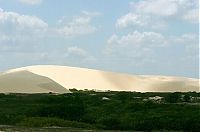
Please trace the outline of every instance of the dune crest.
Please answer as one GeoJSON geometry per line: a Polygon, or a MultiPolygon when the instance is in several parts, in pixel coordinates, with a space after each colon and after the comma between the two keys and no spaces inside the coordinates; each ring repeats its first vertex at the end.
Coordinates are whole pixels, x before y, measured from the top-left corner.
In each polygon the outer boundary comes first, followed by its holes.
{"type": "Polygon", "coordinates": [[[102,71],[98,70],[94,70],[85,68],[80,68],[64,66],[44,65],[40,65],[36,66],[31,66],[19,68],[7,71],[1,75],[0,74],[0,79],[2,78],[1,77],[6,75],[11,74],[25,70],[34,74],[48,78],[54,81],[66,89],[75,88],[79,90],[81,89],[96,90],[105,90],[122,91],[126,91],[149,92],[183,92],[194,91],[199,92],[199,79],[195,79],[182,77],[157,76],[145,75],[133,75],[102,71]]]}

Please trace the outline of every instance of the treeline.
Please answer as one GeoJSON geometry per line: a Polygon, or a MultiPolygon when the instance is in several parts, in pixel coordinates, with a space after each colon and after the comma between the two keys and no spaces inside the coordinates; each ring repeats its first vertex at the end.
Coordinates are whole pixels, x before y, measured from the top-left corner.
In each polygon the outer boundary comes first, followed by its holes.
{"type": "Polygon", "coordinates": [[[200,131],[200,103],[198,99],[200,95],[199,93],[192,92],[186,93],[148,93],[126,92],[105,92],[83,91],[74,90],[73,93],[59,95],[49,94],[8,94],[10,95],[0,94],[0,125],[11,125],[33,127],[44,127],[55,126],[94,129],[117,130],[136,130],[140,131],[163,130],[200,131]],[[160,96],[162,101],[153,100],[148,97],[160,96]],[[191,99],[195,97],[195,104],[191,99]]]}

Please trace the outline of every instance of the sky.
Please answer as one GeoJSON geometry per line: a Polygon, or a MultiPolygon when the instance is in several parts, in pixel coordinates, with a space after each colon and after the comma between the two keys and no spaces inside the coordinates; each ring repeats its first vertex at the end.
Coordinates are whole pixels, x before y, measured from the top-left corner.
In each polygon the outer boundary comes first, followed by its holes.
{"type": "Polygon", "coordinates": [[[117,0],[40,0],[0,0],[0,71],[2,71],[14,68],[33,65],[60,65],[80,67],[132,74],[179,76],[199,78],[199,5],[198,0],[117,0]]]}

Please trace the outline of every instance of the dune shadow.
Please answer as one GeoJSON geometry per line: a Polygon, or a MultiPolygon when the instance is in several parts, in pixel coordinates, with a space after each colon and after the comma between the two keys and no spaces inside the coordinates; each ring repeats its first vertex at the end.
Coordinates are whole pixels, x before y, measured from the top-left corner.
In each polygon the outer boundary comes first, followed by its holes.
{"type": "Polygon", "coordinates": [[[116,90],[128,90],[133,89],[134,77],[130,75],[116,73],[108,72],[101,72],[101,76],[103,76],[103,78],[104,78],[114,86],[116,90]]]}

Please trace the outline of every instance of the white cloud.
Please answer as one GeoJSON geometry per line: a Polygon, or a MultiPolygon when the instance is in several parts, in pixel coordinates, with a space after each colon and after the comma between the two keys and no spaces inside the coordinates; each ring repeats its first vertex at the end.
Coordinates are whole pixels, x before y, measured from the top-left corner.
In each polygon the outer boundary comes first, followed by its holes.
{"type": "Polygon", "coordinates": [[[137,26],[145,26],[154,28],[156,27],[152,25],[159,25],[159,28],[163,28],[166,27],[166,22],[170,17],[172,21],[176,16],[177,19],[187,21],[193,23],[197,23],[198,21],[198,11],[199,13],[198,6],[198,0],[149,0],[138,0],[140,1],[132,2],[130,3],[131,7],[130,12],[121,17],[117,20],[116,25],[118,27],[124,28],[132,25],[132,26],[136,25],[137,26]]]}
{"type": "Polygon", "coordinates": [[[158,16],[165,16],[167,17],[177,15],[182,15],[186,12],[192,9],[197,8],[198,8],[198,0],[141,0],[137,2],[132,2],[130,3],[131,7],[132,10],[137,13],[144,14],[150,14],[158,16]]]}
{"type": "Polygon", "coordinates": [[[178,9],[177,8],[178,4],[177,6],[177,0],[141,0],[141,1],[134,3],[133,1],[131,4],[132,8],[138,13],[147,14],[151,14],[163,16],[169,16],[174,15],[176,14],[178,9]]]}
{"type": "Polygon", "coordinates": [[[171,38],[173,39],[175,43],[180,43],[185,45],[198,44],[198,35],[193,33],[186,33],[188,34],[183,34],[183,35],[176,37],[171,38]]]}
{"type": "Polygon", "coordinates": [[[159,64],[165,66],[165,64],[173,65],[178,64],[189,65],[189,63],[194,64],[195,64],[195,61],[198,61],[199,51],[198,35],[193,33],[183,34],[179,36],[163,36],[162,34],[154,32],[142,32],[134,31],[134,32],[121,36],[115,34],[110,37],[107,42],[107,45],[105,50],[105,54],[108,58],[112,57],[112,60],[116,60],[120,63],[127,64],[131,64],[131,63],[135,66],[140,66],[149,65],[153,64],[153,66],[156,66],[156,62],[159,62],[159,64]]]}
{"type": "Polygon", "coordinates": [[[82,15],[83,14],[87,16],[94,17],[103,15],[99,12],[92,12],[86,11],[82,11],[82,15]]]}
{"type": "Polygon", "coordinates": [[[8,53],[13,55],[13,57],[18,54],[23,53],[28,55],[33,54],[33,56],[37,52],[39,52],[37,48],[37,45],[41,44],[43,39],[47,32],[48,28],[48,24],[46,23],[41,19],[35,16],[24,15],[13,12],[3,11],[5,10],[0,9],[0,51],[3,55],[7,56],[8,53]]]}
{"type": "Polygon", "coordinates": [[[183,34],[180,36],[176,37],[172,37],[171,40],[172,43],[181,45],[185,47],[185,50],[187,54],[192,55],[196,55],[200,53],[198,53],[199,51],[199,36],[197,34],[191,33],[186,33],[188,34],[183,34]]]}
{"type": "Polygon", "coordinates": [[[59,33],[64,35],[65,36],[69,37],[73,36],[84,35],[94,33],[97,29],[96,27],[91,24],[92,18],[101,14],[96,12],[91,12],[83,11],[80,16],[78,16],[74,17],[72,21],[67,23],[62,19],[61,18],[58,22],[58,24],[61,24],[61,26],[58,30],[59,33]]]}
{"type": "Polygon", "coordinates": [[[19,2],[30,5],[36,5],[41,3],[43,1],[41,0],[19,0],[19,2]]]}
{"type": "Polygon", "coordinates": [[[118,27],[126,27],[130,25],[135,25],[142,26],[147,25],[149,17],[148,16],[144,16],[137,14],[133,13],[129,13],[125,15],[118,19],[116,25],[118,27]]]}
{"type": "Polygon", "coordinates": [[[126,46],[137,47],[143,47],[141,46],[150,47],[161,47],[166,45],[166,41],[164,36],[161,34],[154,32],[142,32],[142,33],[137,31],[133,31],[135,32],[119,37],[116,35],[115,34],[110,37],[110,39],[108,39],[108,44],[112,44],[116,45],[117,43],[118,47],[120,45],[122,47],[126,46]]]}
{"type": "Polygon", "coordinates": [[[199,21],[199,9],[193,9],[189,10],[188,12],[185,12],[187,13],[183,15],[183,19],[192,23],[198,23],[199,21]]]}
{"type": "Polygon", "coordinates": [[[36,36],[39,37],[47,30],[48,26],[48,24],[46,23],[41,19],[35,16],[22,15],[14,12],[11,12],[3,11],[1,8],[0,13],[0,35],[3,36],[4,40],[22,40],[22,41],[36,36]]]}
{"type": "Polygon", "coordinates": [[[76,46],[72,46],[74,47],[69,47],[67,50],[66,54],[65,55],[66,59],[72,64],[81,64],[94,63],[96,60],[96,58],[91,55],[85,50],[76,46]]]}
{"type": "Polygon", "coordinates": [[[118,59],[116,60],[123,61],[120,63],[133,63],[133,65],[142,65],[146,63],[154,63],[155,61],[153,58],[155,54],[154,51],[155,49],[160,48],[167,45],[167,42],[164,36],[161,34],[154,32],[141,32],[135,31],[133,32],[123,36],[113,35],[108,39],[106,48],[105,53],[108,57],[113,57],[118,59]]]}
{"type": "Polygon", "coordinates": [[[0,42],[8,41],[9,39],[9,37],[3,34],[0,34],[0,42]]]}
{"type": "Polygon", "coordinates": [[[0,51],[1,55],[0,55],[2,63],[9,63],[14,61],[19,60],[18,64],[25,65],[29,64],[29,65],[42,63],[47,64],[52,63],[61,65],[65,64],[77,66],[87,66],[92,64],[96,62],[96,58],[87,51],[81,48],[75,46],[64,49],[64,44],[62,43],[54,48],[50,44],[54,45],[52,41],[56,42],[62,40],[67,36],[71,36],[84,35],[89,33],[93,33],[97,28],[91,24],[93,17],[99,16],[101,13],[83,11],[80,16],[74,17],[71,22],[65,23],[65,20],[61,21],[59,26],[51,27],[44,21],[40,18],[35,16],[25,15],[14,12],[9,11],[5,11],[0,8],[0,51]],[[66,30],[65,33],[67,34],[61,34],[55,31],[61,30],[62,28],[66,30]],[[70,32],[66,33],[70,28],[71,28],[70,32]],[[6,61],[6,59],[10,59],[10,61],[6,61]]]}
{"type": "Polygon", "coordinates": [[[89,54],[84,50],[75,46],[73,47],[69,47],[67,50],[67,55],[75,55],[82,56],[86,56],[89,54]]]}
{"type": "Polygon", "coordinates": [[[185,53],[183,54],[185,55],[181,56],[180,61],[186,65],[187,67],[187,65],[194,68],[192,69],[194,70],[198,68],[199,69],[200,56],[199,55],[199,36],[198,34],[190,33],[186,33],[188,34],[184,34],[180,36],[174,37],[172,39],[172,43],[176,44],[183,47],[183,51],[181,51],[185,53]]]}
{"type": "Polygon", "coordinates": [[[46,28],[47,26],[47,25],[44,21],[39,18],[35,16],[21,15],[15,12],[10,12],[4,11],[2,8],[0,11],[0,24],[16,24],[18,26],[22,26],[20,27],[24,26],[24,28],[37,28],[35,29],[42,28],[46,28]]]}

